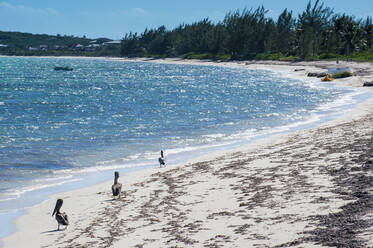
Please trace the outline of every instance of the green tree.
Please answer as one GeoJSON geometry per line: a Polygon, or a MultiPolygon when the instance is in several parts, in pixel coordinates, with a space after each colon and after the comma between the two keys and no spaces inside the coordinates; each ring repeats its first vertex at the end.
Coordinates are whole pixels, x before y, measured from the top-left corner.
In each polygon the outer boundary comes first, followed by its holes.
{"type": "Polygon", "coordinates": [[[298,19],[297,32],[298,32],[299,52],[300,56],[304,59],[311,56],[313,57],[318,54],[320,46],[322,39],[322,32],[326,30],[328,26],[329,21],[333,12],[329,7],[324,7],[324,4],[317,0],[312,7],[312,1],[310,0],[307,5],[306,9],[303,13],[299,15],[298,19]]]}
{"type": "Polygon", "coordinates": [[[251,10],[244,9],[240,14],[240,11],[231,12],[227,14],[223,22],[226,28],[227,40],[227,49],[233,56],[233,58],[241,59],[246,58],[254,58],[257,53],[261,53],[265,51],[266,26],[265,26],[268,20],[265,17],[265,15],[268,11],[262,6],[255,10],[249,9],[251,10]]]}
{"type": "Polygon", "coordinates": [[[372,17],[367,17],[363,25],[363,31],[367,44],[368,49],[372,49],[373,41],[373,26],[372,17]]]}
{"type": "Polygon", "coordinates": [[[165,26],[162,26],[157,29],[148,30],[146,29],[139,39],[139,44],[141,44],[146,53],[157,55],[166,54],[167,50],[169,46],[168,32],[166,30],[165,26]]]}
{"type": "Polygon", "coordinates": [[[318,58],[330,58],[340,54],[349,54],[353,51],[364,51],[372,49],[372,36],[373,28],[371,16],[363,22],[347,15],[333,15],[333,11],[318,0],[310,0],[303,12],[296,17],[286,9],[280,14],[276,21],[271,18],[266,17],[267,11],[263,6],[253,9],[238,10],[227,13],[223,21],[214,24],[207,18],[191,24],[182,24],[168,32],[163,25],[157,29],[147,29],[140,35],[129,33],[122,39],[121,56],[140,56],[145,55],[180,56],[191,53],[191,57],[201,57],[243,59],[265,59],[279,58],[284,55],[300,57],[301,59],[318,58]]]}
{"type": "Polygon", "coordinates": [[[276,25],[277,29],[276,42],[276,52],[280,52],[280,53],[288,55],[291,53],[292,47],[294,43],[295,37],[295,21],[292,16],[292,12],[290,12],[286,8],[280,15],[278,18],[276,25]]]}
{"type": "Polygon", "coordinates": [[[353,50],[359,51],[364,45],[365,44],[365,40],[363,38],[363,33],[361,29],[359,28],[361,20],[355,22],[354,17],[343,14],[344,15],[337,15],[334,19],[334,25],[335,31],[340,40],[344,45],[344,55],[349,56],[353,50]]]}
{"type": "Polygon", "coordinates": [[[142,56],[142,49],[139,36],[135,32],[134,34],[130,32],[130,33],[125,35],[121,42],[121,56],[142,56]]]}

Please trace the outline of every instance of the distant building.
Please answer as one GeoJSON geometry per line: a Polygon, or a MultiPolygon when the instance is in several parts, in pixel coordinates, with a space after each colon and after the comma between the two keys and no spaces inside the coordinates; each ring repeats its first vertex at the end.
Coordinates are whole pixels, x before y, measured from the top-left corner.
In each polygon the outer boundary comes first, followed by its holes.
{"type": "Polygon", "coordinates": [[[85,47],[86,52],[87,51],[94,51],[101,46],[98,44],[91,44],[85,47]]]}
{"type": "Polygon", "coordinates": [[[0,48],[7,48],[8,46],[9,45],[1,44],[0,43],[0,48]]]}
{"type": "Polygon", "coordinates": [[[40,49],[33,47],[32,47],[31,46],[27,49],[30,51],[36,51],[40,49]]]}
{"type": "Polygon", "coordinates": [[[104,42],[103,45],[105,46],[120,45],[121,43],[121,41],[119,40],[113,40],[115,41],[104,42]]]}
{"type": "Polygon", "coordinates": [[[40,50],[46,51],[47,49],[48,51],[48,45],[41,45],[39,46],[40,50]]]}
{"type": "Polygon", "coordinates": [[[84,45],[78,44],[75,46],[75,48],[80,49],[84,49],[84,45]]]}

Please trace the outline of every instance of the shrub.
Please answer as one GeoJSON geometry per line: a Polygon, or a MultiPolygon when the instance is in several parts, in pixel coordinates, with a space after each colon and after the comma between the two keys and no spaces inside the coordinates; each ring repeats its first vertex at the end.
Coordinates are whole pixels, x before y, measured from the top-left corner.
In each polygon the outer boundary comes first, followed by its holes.
{"type": "Polygon", "coordinates": [[[352,72],[344,71],[343,72],[339,72],[332,75],[334,79],[335,78],[344,78],[348,77],[353,76],[353,73],[352,72]]]}
{"type": "Polygon", "coordinates": [[[373,50],[371,50],[373,49],[362,52],[359,53],[357,52],[352,53],[351,58],[355,61],[373,61],[373,50]]]}
{"type": "Polygon", "coordinates": [[[286,56],[288,57],[284,57],[279,60],[284,61],[289,61],[294,62],[303,61],[299,58],[301,57],[293,56],[286,56]]]}
{"type": "Polygon", "coordinates": [[[227,61],[231,59],[231,55],[227,54],[219,54],[215,56],[216,60],[220,60],[227,61]]]}
{"type": "Polygon", "coordinates": [[[337,55],[334,53],[322,53],[319,55],[319,59],[336,59],[337,55]]]}
{"type": "Polygon", "coordinates": [[[206,59],[211,59],[213,56],[212,55],[208,53],[204,53],[200,54],[192,52],[190,52],[181,56],[184,59],[199,59],[197,60],[206,59]]]}
{"type": "Polygon", "coordinates": [[[279,60],[284,57],[283,56],[281,53],[273,53],[275,54],[270,54],[268,57],[269,60],[279,60]]]}

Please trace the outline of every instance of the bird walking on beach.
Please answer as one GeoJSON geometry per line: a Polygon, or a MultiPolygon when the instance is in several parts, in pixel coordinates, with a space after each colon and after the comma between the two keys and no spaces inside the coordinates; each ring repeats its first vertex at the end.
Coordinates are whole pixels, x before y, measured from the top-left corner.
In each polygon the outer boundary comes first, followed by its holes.
{"type": "Polygon", "coordinates": [[[165,160],[166,160],[164,156],[163,150],[161,150],[161,155],[158,160],[160,164],[160,167],[165,166],[165,160]]]}
{"type": "Polygon", "coordinates": [[[119,174],[120,173],[116,171],[114,174],[114,184],[112,186],[112,191],[114,199],[117,195],[119,199],[120,197],[121,192],[122,184],[118,182],[119,174]]]}
{"type": "Polygon", "coordinates": [[[56,215],[55,217],[58,223],[58,230],[60,230],[60,225],[62,225],[66,226],[65,229],[66,229],[69,224],[68,217],[66,213],[65,212],[61,213],[60,210],[62,206],[63,202],[63,200],[62,199],[58,199],[56,203],[55,208],[52,215],[52,217],[55,213],[56,215]]]}

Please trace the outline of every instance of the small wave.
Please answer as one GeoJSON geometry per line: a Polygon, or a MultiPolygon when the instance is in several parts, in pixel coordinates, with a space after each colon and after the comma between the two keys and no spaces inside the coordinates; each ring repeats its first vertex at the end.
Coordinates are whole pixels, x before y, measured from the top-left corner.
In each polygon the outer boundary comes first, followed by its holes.
{"type": "Polygon", "coordinates": [[[128,155],[128,156],[118,159],[111,160],[105,161],[97,162],[98,165],[104,165],[118,163],[125,163],[131,161],[133,161],[139,159],[144,155],[140,153],[138,153],[136,154],[128,155]]]}
{"type": "Polygon", "coordinates": [[[81,179],[71,179],[73,180],[69,180],[56,183],[44,184],[31,185],[18,188],[15,190],[10,191],[10,190],[4,192],[3,195],[13,196],[15,196],[11,199],[18,198],[23,194],[30,192],[47,188],[54,187],[68,183],[83,180],[81,179]]]}
{"type": "Polygon", "coordinates": [[[232,139],[245,139],[252,138],[257,135],[261,133],[260,132],[258,129],[254,129],[250,128],[252,129],[247,129],[241,132],[233,134],[227,137],[227,138],[232,139]]]}
{"type": "Polygon", "coordinates": [[[121,169],[132,168],[141,166],[145,166],[154,164],[155,163],[145,162],[139,162],[128,164],[114,164],[118,161],[114,160],[112,161],[107,161],[105,166],[95,166],[87,167],[76,169],[66,169],[60,170],[53,172],[56,174],[82,174],[87,173],[102,172],[110,170],[121,169]]]}
{"type": "Polygon", "coordinates": [[[20,197],[18,196],[14,197],[8,198],[6,198],[1,199],[0,197],[0,202],[5,202],[18,199],[20,197]]]}
{"type": "Polygon", "coordinates": [[[236,133],[228,137],[232,139],[233,140],[241,141],[244,140],[249,141],[259,137],[272,135],[278,133],[286,132],[298,127],[310,124],[315,123],[320,120],[320,116],[316,115],[311,116],[305,120],[292,123],[276,127],[263,127],[262,130],[253,129],[249,129],[242,132],[236,133]]]}
{"type": "Polygon", "coordinates": [[[31,182],[38,183],[43,182],[47,182],[61,180],[71,179],[74,176],[70,175],[66,175],[68,176],[57,177],[47,178],[41,178],[35,179],[31,182]]]}
{"type": "Polygon", "coordinates": [[[26,139],[28,141],[42,141],[42,139],[40,138],[34,138],[31,137],[26,139]]]}
{"type": "Polygon", "coordinates": [[[264,117],[276,117],[280,116],[280,113],[267,113],[269,114],[265,114],[264,117]]]}
{"type": "Polygon", "coordinates": [[[210,134],[204,135],[201,137],[213,140],[216,139],[222,138],[226,136],[226,135],[222,133],[219,133],[215,134],[210,134]]]}
{"type": "Polygon", "coordinates": [[[337,99],[333,101],[322,105],[315,109],[317,111],[325,111],[335,109],[348,105],[353,105],[357,103],[358,101],[353,98],[357,96],[361,94],[362,94],[362,92],[358,90],[352,90],[352,92],[348,93],[343,95],[337,99]]]}

